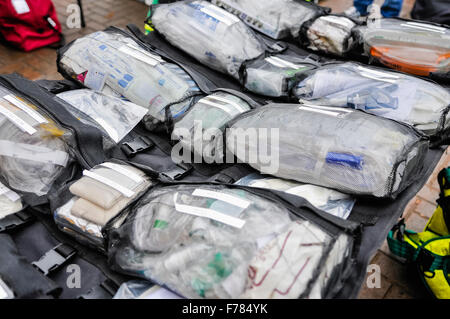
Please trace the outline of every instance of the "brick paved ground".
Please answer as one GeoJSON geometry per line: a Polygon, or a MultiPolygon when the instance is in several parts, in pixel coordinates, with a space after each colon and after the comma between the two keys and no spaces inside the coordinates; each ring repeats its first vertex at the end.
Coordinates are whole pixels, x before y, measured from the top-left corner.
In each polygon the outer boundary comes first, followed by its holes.
{"type": "MultiPolygon", "coordinates": [[[[77,2],[73,0],[54,0],[60,21],[63,26],[64,33],[68,41],[97,30],[101,30],[108,26],[113,25],[124,28],[128,23],[133,23],[142,28],[147,10],[145,5],[133,0],[83,0],[87,26],[83,29],[69,29],[66,25],[68,14],[66,10],[68,5],[77,2]]],[[[423,288],[414,280],[418,279],[406,267],[390,254],[385,241],[371,262],[379,265],[382,273],[381,288],[368,289],[365,284],[360,293],[359,298],[419,298],[424,296],[423,288]]],[[[61,77],[56,70],[56,54],[55,50],[47,48],[40,49],[31,53],[25,53],[0,45],[0,73],[18,72],[30,79],[60,79],[61,77]]],[[[421,231],[434,210],[435,206],[435,201],[438,195],[438,186],[436,180],[437,173],[443,168],[450,165],[450,153],[448,149],[433,174],[425,186],[408,205],[404,213],[408,228],[417,231],[421,231]]],[[[341,12],[352,5],[352,0],[323,0],[321,4],[332,8],[334,12],[341,12]]],[[[408,17],[415,0],[405,0],[401,16],[408,17]]]]}

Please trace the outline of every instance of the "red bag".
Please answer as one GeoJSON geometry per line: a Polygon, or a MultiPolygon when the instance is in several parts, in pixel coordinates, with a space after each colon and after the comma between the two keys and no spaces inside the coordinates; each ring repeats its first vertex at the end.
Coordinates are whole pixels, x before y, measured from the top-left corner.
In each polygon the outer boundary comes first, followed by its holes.
{"type": "Polygon", "coordinates": [[[55,9],[51,0],[0,0],[0,32],[6,41],[19,48],[25,51],[30,51],[42,47],[61,42],[62,38],[61,24],[59,23],[55,9]]]}

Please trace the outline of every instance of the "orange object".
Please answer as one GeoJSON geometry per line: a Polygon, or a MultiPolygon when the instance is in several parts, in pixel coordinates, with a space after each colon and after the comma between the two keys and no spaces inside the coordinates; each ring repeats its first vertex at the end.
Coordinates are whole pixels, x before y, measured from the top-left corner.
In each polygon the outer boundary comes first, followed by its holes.
{"type": "MultiPolygon", "coordinates": [[[[450,52],[439,52],[439,50],[434,50],[430,48],[416,47],[415,48],[403,46],[372,46],[370,50],[371,56],[375,57],[383,64],[391,68],[404,72],[421,76],[428,76],[432,73],[441,71],[440,68],[440,64],[443,64],[446,60],[450,59],[450,52]]],[[[445,73],[450,71],[450,70],[441,70],[445,73]]],[[[450,69],[448,65],[446,69],[450,69]]]]}

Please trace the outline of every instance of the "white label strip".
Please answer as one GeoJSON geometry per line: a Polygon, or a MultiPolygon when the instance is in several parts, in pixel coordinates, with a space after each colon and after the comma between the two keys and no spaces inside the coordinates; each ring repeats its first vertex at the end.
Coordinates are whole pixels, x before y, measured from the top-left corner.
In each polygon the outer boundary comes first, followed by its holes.
{"type": "Polygon", "coordinates": [[[0,184],[0,195],[4,195],[5,196],[9,199],[14,202],[20,199],[20,197],[18,194],[11,190],[7,187],[1,183],[0,184]]]}
{"type": "Polygon", "coordinates": [[[335,112],[322,110],[320,109],[312,108],[304,106],[302,106],[298,108],[301,110],[318,113],[324,114],[332,116],[337,117],[341,114],[337,112],[335,112]]]}
{"type": "Polygon", "coordinates": [[[91,178],[108,186],[118,191],[128,198],[131,198],[135,193],[131,190],[107,178],[93,172],[87,171],[89,170],[83,170],[83,175],[91,178]]]}
{"type": "Polygon", "coordinates": [[[276,57],[268,57],[264,60],[275,66],[283,68],[288,68],[299,69],[304,67],[304,65],[298,65],[281,59],[276,57]]]}
{"type": "Polygon", "coordinates": [[[303,66],[305,65],[301,65],[295,64],[293,63],[282,59],[275,56],[271,57],[271,59],[273,59],[279,62],[284,64],[289,67],[298,69],[299,68],[305,67],[303,66]]]}
{"type": "Polygon", "coordinates": [[[231,115],[232,114],[233,114],[232,110],[226,105],[219,104],[208,100],[207,98],[204,98],[199,101],[199,102],[205,104],[221,109],[227,113],[231,115]]]}
{"type": "Polygon", "coordinates": [[[273,65],[277,67],[285,68],[286,66],[285,64],[278,62],[270,57],[266,57],[268,58],[265,58],[265,62],[266,61],[273,65]]]}
{"type": "Polygon", "coordinates": [[[379,81],[387,82],[393,84],[394,84],[398,81],[397,80],[386,78],[379,77],[372,74],[368,74],[368,73],[363,72],[362,71],[361,76],[365,76],[364,77],[379,81]]]}
{"type": "Polygon", "coordinates": [[[239,229],[243,227],[246,221],[235,217],[224,214],[211,209],[179,204],[176,202],[178,193],[174,194],[174,199],[175,209],[179,212],[188,214],[200,217],[208,218],[228,225],[239,229]]]}
{"type": "Polygon", "coordinates": [[[143,179],[143,178],[134,172],[120,165],[114,163],[108,162],[107,162],[100,164],[100,165],[111,169],[131,179],[135,182],[137,183],[141,183],[143,179]]]}
{"type": "Polygon", "coordinates": [[[412,25],[424,27],[441,31],[446,31],[447,29],[443,27],[440,27],[432,25],[425,24],[421,23],[413,22],[408,22],[405,24],[410,25],[412,25]]]}
{"type": "Polygon", "coordinates": [[[134,45],[131,43],[127,43],[126,45],[134,50],[146,55],[147,56],[161,63],[163,63],[165,62],[162,57],[159,56],[155,54],[149,53],[151,52],[146,51],[142,48],[137,45],[138,44],[134,45]]]}
{"type": "Polygon", "coordinates": [[[50,163],[56,165],[65,167],[70,156],[65,152],[57,150],[53,150],[45,147],[35,145],[19,143],[9,141],[5,140],[0,140],[0,155],[19,158],[37,162],[50,163]]]}
{"type": "Polygon", "coordinates": [[[363,66],[358,66],[358,69],[361,71],[374,74],[375,75],[383,77],[383,78],[398,79],[401,77],[395,74],[379,71],[368,68],[362,67],[363,66]]]}
{"type": "Polygon", "coordinates": [[[215,199],[226,202],[232,205],[245,209],[252,203],[239,197],[228,194],[213,191],[202,189],[195,189],[195,191],[191,194],[194,196],[204,197],[209,198],[215,199]]]}
{"type": "Polygon", "coordinates": [[[204,13],[228,25],[229,26],[240,21],[238,18],[224,10],[219,8],[213,7],[215,6],[209,5],[211,6],[201,8],[200,10],[204,13]]]}
{"type": "Polygon", "coordinates": [[[48,123],[48,121],[40,114],[31,108],[14,96],[10,95],[7,95],[3,97],[3,98],[25,112],[39,123],[41,124],[44,123],[48,123]]]}
{"type": "Polygon", "coordinates": [[[320,19],[328,21],[332,23],[336,23],[337,24],[348,28],[352,28],[355,24],[351,20],[344,17],[330,16],[322,16],[320,19]]]}
{"type": "Polygon", "coordinates": [[[36,133],[36,129],[9,110],[4,106],[0,104],[0,114],[4,115],[7,118],[19,128],[23,131],[31,135],[35,134],[36,133]]]}
{"type": "Polygon", "coordinates": [[[150,65],[154,67],[160,63],[157,59],[142,52],[138,51],[138,50],[126,45],[119,47],[119,51],[131,56],[140,61],[150,65]]]}
{"type": "Polygon", "coordinates": [[[119,141],[119,137],[117,131],[104,120],[105,119],[99,118],[94,118],[95,121],[103,127],[103,128],[107,133],[113,140],[114,142],[118,143],[119,141]]]}
{"type": "Polygon", "coordinates": [[[219,96],[211,95],[207,97],[208,99],[213,100],[221,101],[222,102],[227,103],[233,106],[242,113],[246,111],[242,106],[235,102],[219,96]]]}
{"type": "Polygon", "coordinates": [[[336,107],[325,106],[310,104],[306,103],[302,103],[302,105],[307,107],[312,108],[318,109],[325,110],[333,112],[341,112],[350,113],[354,112],[354,110],[346,108],[336,107]]]}
{"type": "Polygon", "coordinates": [[[427,31],[436,32],[444,34],[446,33],[445,31],[446,29],[428,25],[416,23],[404,23],[406,24],[401,24],[401,26],[408,27],[421,30],[427,31]]]}

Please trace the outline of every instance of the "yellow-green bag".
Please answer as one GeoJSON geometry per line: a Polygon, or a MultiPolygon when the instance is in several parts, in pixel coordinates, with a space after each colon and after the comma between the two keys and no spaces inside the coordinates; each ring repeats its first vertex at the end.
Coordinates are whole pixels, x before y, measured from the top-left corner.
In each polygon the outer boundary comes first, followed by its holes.
{"type": "Polygon", "coordinates": [[[440,299],[450,299],[450,235],[449,231],[450,219],[450,167],[441,171],[438,176],[438,180],[441,192],[438,201],[438,205],[433,215],[428,222],[423,232],[417,233],[405,229],[404,221],[403,220],[393,228],[389,234],[387,239],[389,247],[392,253],[400,257],[404,258],[409,262],[416,264],[419,274],[429,291],[436,297],[440,299]]]}

